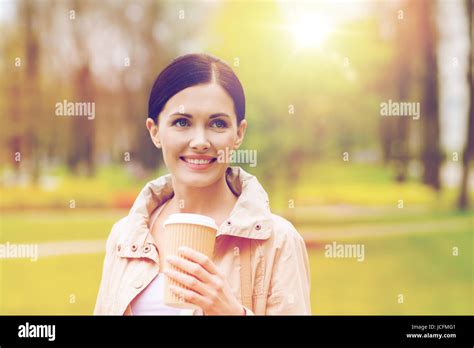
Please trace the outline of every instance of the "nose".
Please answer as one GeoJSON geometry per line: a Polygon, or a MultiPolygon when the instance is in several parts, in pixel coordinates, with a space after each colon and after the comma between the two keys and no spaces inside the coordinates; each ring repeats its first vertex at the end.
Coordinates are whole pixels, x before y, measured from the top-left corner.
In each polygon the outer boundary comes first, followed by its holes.
{"type": "Polygon", "coordinates": [[[208,141],[204,130],[196,130],[190,143],[190,147],[194,150],[201,152],[207,151],[210,147],[210,142],[208,141]]]}

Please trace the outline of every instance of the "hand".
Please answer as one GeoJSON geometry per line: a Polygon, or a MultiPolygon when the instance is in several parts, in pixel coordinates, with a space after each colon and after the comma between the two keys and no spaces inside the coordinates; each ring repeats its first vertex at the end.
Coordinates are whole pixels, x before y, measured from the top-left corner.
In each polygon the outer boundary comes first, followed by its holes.
{"type": "Polygon", "coordinates": [[[165,269],[164,273],[169,277],[191,290],[182,289],[175,286],[169,287],[173,292],[182,297],[185,301],[199,306],[203,311],[205,315],[245,315],[245,309],[234,296],[225,277],[219,270],[212,260],[205,255],[193,249],[185,247],[180,247],[178,251],[181,257],[171,255],[167,257],[167,261],[172,265],[190,274],[189,275],[169,269],[165,269]]]}

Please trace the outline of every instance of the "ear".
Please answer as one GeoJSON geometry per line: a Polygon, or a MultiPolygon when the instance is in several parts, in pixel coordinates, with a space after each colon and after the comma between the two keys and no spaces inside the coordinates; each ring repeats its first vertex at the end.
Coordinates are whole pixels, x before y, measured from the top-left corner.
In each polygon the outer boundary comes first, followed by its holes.
{"type": "Polygon", "coordinates": [[[158,133],[159,135],[158,129],[158,125],[156,124],[155,123],[153,119],[149,118],[147,118],[146,123],[146,127],[148,130],[150,134],[151,139],[157,148],[161,148],[161,144],[159,140],[158,133]]]}
{"type": "Polygon", "coordinates": [[[243,119],[240,124],[237,130],[237,138],[235,142],[234,143],[234,149],[238,149],[242,143],[244,138],[247,126],[247,121],[244,119],[243,119]]]}

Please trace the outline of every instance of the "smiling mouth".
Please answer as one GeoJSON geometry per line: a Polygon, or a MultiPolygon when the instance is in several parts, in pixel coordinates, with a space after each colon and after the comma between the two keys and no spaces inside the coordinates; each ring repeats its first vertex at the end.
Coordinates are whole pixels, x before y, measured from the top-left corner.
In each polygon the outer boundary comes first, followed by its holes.
{"type": "Polygon", "coordinates": [[[212,163],[216,161],[217,159],[218,158],[200,159],[195,159],[183,157],[181,155],[180,159],[185,162],[192,165],[200,165],[204,166],[212,163]]]}

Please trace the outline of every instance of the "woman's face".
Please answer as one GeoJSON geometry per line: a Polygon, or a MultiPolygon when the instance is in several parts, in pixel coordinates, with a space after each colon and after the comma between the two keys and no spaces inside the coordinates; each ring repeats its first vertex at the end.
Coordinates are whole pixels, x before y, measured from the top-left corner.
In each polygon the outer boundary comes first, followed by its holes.
{"type": "Polygon", "coordinates": [[[175,179],[182,184],[195,187],[205,187],[213,184],[222,178],[229,164],[227,156],[223,162],[221,152],[230,156],[230,151],[239,147],[243,139],[247,124],[244,119],[238,127],[234,107],[233,100],[221,86],[215,83],[197,85],[184,89],[169,99],[158,118],[158,126],[156,126],[151,118],[147,119],[146,125],[156,146],[162,149],[164,161],[169,171],[175,179]]]}

